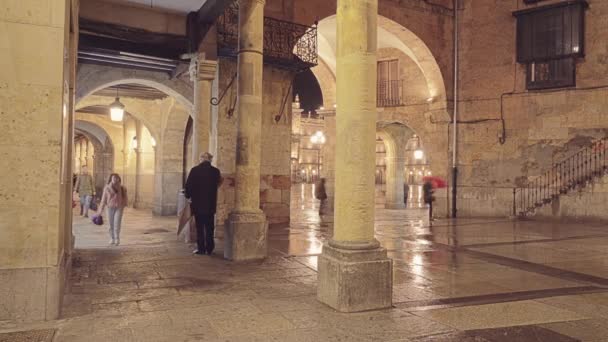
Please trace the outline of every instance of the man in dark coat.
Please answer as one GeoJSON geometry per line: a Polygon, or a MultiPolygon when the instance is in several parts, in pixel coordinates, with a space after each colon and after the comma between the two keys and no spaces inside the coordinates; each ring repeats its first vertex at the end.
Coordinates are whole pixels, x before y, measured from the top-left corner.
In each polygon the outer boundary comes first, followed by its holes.
{"type": "Polygon", "coordinates": [[[193,167],[187,179],[185,190],[185,197],[191,200],[191,208],[195,218],[197,230],[197,245],[198,249],[193,253],[197,254],[211,254],[215,248],[214,239],[214,218],[216,211],[218,189],[222,182],[222,178],[219,170],[211,165],[213,156],[210,153],[206,152],[200,156],[201,163],[197,166],[193,167]]]}

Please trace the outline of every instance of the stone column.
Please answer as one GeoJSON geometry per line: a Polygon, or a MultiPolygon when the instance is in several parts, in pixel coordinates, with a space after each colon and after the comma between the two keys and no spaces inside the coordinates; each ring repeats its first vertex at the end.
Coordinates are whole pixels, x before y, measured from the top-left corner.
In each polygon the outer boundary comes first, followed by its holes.
{"type": "Polygon", "coordinates": [[[1,73],[0,118],[2,129],[0,136],[0,188],[2,192],[0,203],[0,320],[23,322],[53,320],[59,317],[66,279],[69,272],[69,247],[64,244],[69,228],[62,217],[71,211],[67,193],[62,194],[63,182],[69,182],[64,177],[70,155],[67,146],[72,143],[68,132],[71,115],[68,111],[69,103],[69,12],[67,7],[72,2],[63,0],[39,2],[1,1],[0,20],[0,40],[2,46],[0,56],[1,73]]]}
{"type": "Polygon", "coordinates": [[[82,138],[79,142],[80,148],[79,155],[80,165],[79,174],[83,166],[86,165],[86,153],[85,148],[83,145],[83,140],[82,138]]]}
{"type": "Polygon", "coordinates": [[[239,0],[239,50],[237,70],[238,75],[237,96],[237,113],[238,117],[237,140],[235,210],[229,215],[225,233],[225,258],[236,261],[266,258],[267,252],[267,223],[265,215],[260,209],[260,172],[262,133],[262,88],[263,66],[263,19],[265,0],[239,0]]]}
{"type": "Polygon", "coordinates": [[[136,136],[137,146],[135,147],[136,159],[135,184],[135,195],[133,205],[134,208],[138,208],[140,206],[141,198],[141,180],[143,173],[142,152],[143,140],[142,142],[143,137],[142,133],[143,129],[143,123],[138,119],[135,124],[136,132],[136,136]]]}
{"type": "Polygon", "coordinates": [[[191,79],[194,84],[194,101],[192,147],[192,157],[193,165],[198,165],[200,162],[199,158],[201,153],[209,151],[209,145],[212,127],[211,124],[211,106],[210,102],[212,95],[212,85],[216,75],[217,65],[217,61],[205,60],[205,54],[199,53],[193,58],[191,66],[191,79]]]}
{"type": "Polygon", "coordinates": [[[318,289],[317,296],[320,301],[343,313],[387,308],[392,306],[392,260],[387,257],[387,252],[374,237],[376,112],[377,14],[378,0],[338,0],[337,21],[337,118],[336,160],[334,236],[324,246],[318,261],[318,289]]]}
{"type": "Polygon", "coordinates": [[[404,145],[396,145],[393,151],[387,152],[386,163],[387,174],[386,177],[387,180],[386,185],[386,196],[385,209],[405,209],[404,194],[404,166],[405,162],[404,153],[405,155],[404,145]]]}
{"type": "Polygon", "coordinates": [[[325,186],[327,195],[327,203],[325,209],[322,214],[323,221],[328,222],[333,221],[335,192],[335,180],[336,134],[336,118],[335,113],[329,114],[330,113],[324,115],[324,128],[327,139],[324,146],[323,163],[323,170],[322,175],[326,180],[325,186]]]}

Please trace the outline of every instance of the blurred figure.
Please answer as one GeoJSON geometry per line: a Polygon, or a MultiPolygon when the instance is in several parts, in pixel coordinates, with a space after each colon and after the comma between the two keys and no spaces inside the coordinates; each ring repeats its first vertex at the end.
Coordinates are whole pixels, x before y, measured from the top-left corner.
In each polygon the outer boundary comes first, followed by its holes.
{"type": "Polygon", "coordinates": [[[426,181],[423,186],[423,189],[424,203],[429,205],[429,221],[433,221],[433,203],[435,199],[433,185],[431,181],[426,181]]]}
{"type": "Polygon", "coordinates": [[[80,204],[81,208],[80,215],[88,218],[88,212],[92,198],[94,195],[94,188],[92,176],[88,174],[88,169],[86,165],[82,165],[80,176],[78,175],[74,188],[76,193],[77,192],[80,198],[80,204]]]}
{"type": "Polygon", "coordinates": [[[323,215],[325,212],[326,207],[327,203],[327,196],[325,186],[326,179],[325,178],[321,178],[315,187],[315,198],[319,200],[320,200],[319,211],[319,215],[323,215]]]}
{"type": "Polygon", "coordinates": [[[410,189],[408,184],[406,183],[404,183],[404,202],[405,207],[407,208],[409,195],[409,191],[410,189]]]}

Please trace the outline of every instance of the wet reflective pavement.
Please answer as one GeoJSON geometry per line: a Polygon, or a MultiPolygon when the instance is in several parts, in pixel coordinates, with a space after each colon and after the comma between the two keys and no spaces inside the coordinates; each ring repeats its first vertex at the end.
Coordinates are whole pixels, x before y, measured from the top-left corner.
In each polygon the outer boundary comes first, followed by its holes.
{"type": "Polygon", "coordinates": [[[269,234],[269,258],[262,262],[236,264],[221,259],[221,249],[213,256],[193,256],[189,246],[175,241],[175,218],[155,218],[141,211],[127,211],[121,247],[107,247],[105,228],[96,227],[80,217],[75,219],[76,251],[73,270],[61,320],[29,325],[0,322],[0,332],[30,329],[56,328],[55,341],[419,341],[573,341],[608,342],[608,225],[478,219],[436,220],[430,225],[424,209],[386,210],[377,204],[376,236],[394,260],[394,309],[354,314],[340,314],[316,301],[316,263],[323,241],[333,234],[332,218],[320,218],[310,185],[295,185],[292,194],[292,222],[289,227],[271,227],[269,234]]]}

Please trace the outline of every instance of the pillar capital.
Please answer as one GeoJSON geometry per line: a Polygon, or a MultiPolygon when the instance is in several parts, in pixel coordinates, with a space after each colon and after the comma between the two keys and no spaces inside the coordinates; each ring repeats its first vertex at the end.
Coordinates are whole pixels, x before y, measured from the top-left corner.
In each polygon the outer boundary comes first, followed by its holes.
{"type": "Polygon", "coordinates": [[[192,57],[190,64],[189,69],[190,80],[193,82],[207,80],[205,81],[210,81],[215,79],[218,62],[213,60],[207,60],[204,53],[199,53],[192,57]]]}
{"type": "Polygon", "coordinates": [[[211,60],[207,60],[205,53],[196,53],[191,56],[189,68],[188,72],[191,80],[193,82],[205,80],[209,81],[215,79],[215,75],[218,63],[217,61],[211,60]]]}
{"type": "Polygon", "coordinates": [[[198,81],[206,80],[207,81],[211,81],[215,79],[218,62],[211,60],[198,60],[198,68],[196,76],[198,81]]]}

